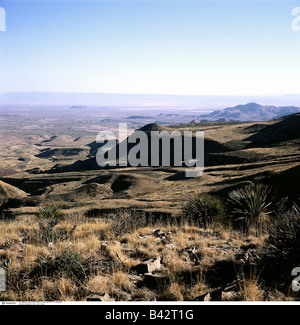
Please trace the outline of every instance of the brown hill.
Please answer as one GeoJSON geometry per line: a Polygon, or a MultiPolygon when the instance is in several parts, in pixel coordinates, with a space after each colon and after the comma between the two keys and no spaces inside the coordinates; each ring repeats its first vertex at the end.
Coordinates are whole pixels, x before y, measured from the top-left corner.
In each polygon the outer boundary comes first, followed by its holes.
{"type": "Polygon", "coordinates": [[[156,190],[162,186],[159,181],[155,180],[144,175],[139,175],[127,173],[106,173],[99,176],[89,181],[88,184],[100,184],[109,187],[114,193],[125,192],[129,194],[146,193],[152,192],[156,190]]]}
{"type": "Polygon", "coordinates": [[[15,199],[20,199],[26,197],[27,195],[26,193],[17,188],[2,181],[0,181],[0,206],[1,206],[6,203],[10,200],[15,199]]]}
{"type": "Polygon", "coordinates": [[[159,124],[155,123],[150,123],[152,124],[148,124],[139,129],[138,131],[142,131],[146,133],[150,133],[152,131],[156,131],[160,132],[165,131],[169,131],[170,129],[159,124]]]}
{"type": "Polygon", "coordinates": [[[247,138],[246,140],[251,141],[255,144],[270,144],[277,143],[285,141],[290,140],[300,139],[300,113],[298,113],[281,118],[275,123],[271,125],[267,126],[255,134],[247,138]]]}

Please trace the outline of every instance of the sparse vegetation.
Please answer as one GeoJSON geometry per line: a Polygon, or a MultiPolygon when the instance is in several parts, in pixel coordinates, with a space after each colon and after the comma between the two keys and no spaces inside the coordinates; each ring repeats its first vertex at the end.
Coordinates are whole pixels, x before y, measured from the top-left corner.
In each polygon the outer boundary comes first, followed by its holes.
{"type": "Polygon", "coordinates": [[[106,217],[110,224],[110,230],[113,237],[116,238],[123,235],[134,232],[135,231],[139,228],[145,227],[150,224],[152,223],[148,221],[143,213],[134,212],[134,211],[130,209],[125,209],[127,210],[120,210],[119,212],[115,213],[108,214],[106,217]]]}
{"type": "Polygon", "coordinates": [[[266,248],[263,255],[261,264],[264,269],[264,277],[267,282],[277,281],[284,290],[288,290],[290,288],[292,279],[291,273],[294,268],[300,266],[300,210],[295,204],[291,209],[277,216],[270,230],[270,235],[266,243],[266,248]]]}
{"type": "Polygon", "coordinates": [[[38,212],[40,217],[48,220],[57,222],[58,220],[62,215],[61,211],[59,207],[53,204],[48,204],[46,205],[41,207],[38,212]]]}
{"type": "Polygon", "coordinates": [[[6,238],[5,230],[9,232],[12,239],[7,239],[1,246],[2,252],[0,256],[0,266],[6,269],[8,276],[8,291],[1,294],[0,299],[9,300],[84,300],[92,294],[105,299],[126,301],[131,300],[174,300],[179,301],[201,299],[209,294],[211,300],[248,300],[253,301],[269,299],[291,299],[288,295],[264,287],[264,277],[247,271],[247,263],[251,263],[251,257],[257,251],[271,247],[275,257],[281,251],[280,260],[284,255],[292,267],[298,260],[298,237],[299,219],[296,208],[286,213],[284,218],[277,218],[272,228],[270,238],[256,234],[256,236],[243,234],[237,230],[231,229],[216,231],[212,225],[216,216],[227,216],[222,202],[216,198],[207,199],[201,202],[200,212],[204,210],[206,223],[191,220],[172,222],[150,219],[133,211],[121,211],[114,216],[105,214],[87,218],[75,214],[63,216],[61,211],[47,207],[47,211],[56,211],[48,214],[43,220],[49,228],[45,234],[41,225],[41,215],[22,221],[0,221],[0,233],[6,238]],[[145,278],[133,271],[133,267],[144,261],[158,256],[162,258],[161,265],[154,275],[157,279],[145,278]],[[215,289],[221,285],[227,285],[229,289],[215,289]],[[203,203],[214,205],[209,211],[203,203]],[[231,281],[237,278],[236,284],[226,284],[231,281]],[[54,215],[59,216],[52,224],[54,215]],[[292,248],[296,250],[291,259],[292,248]],[[25,251],[25,256],[19,253],[25,251]],[[41,237],[36,237],[39,232],[41,237]]]}
{"type": "MultiPolygon", "coordinates": [[[[199,178],[185,178],[185,168],[175,167],[104,169],[95,168],[94,155],[98,147],[93,135],[85,130],[81,138],[70,123],[66,134],[61,129],[54,131],[56,121],[52,121],[54,134],[21,136],[17,127],[15,133],[19,141],[2,134],[3,156],[0,160],[0,172],[3,177],[0,194],[0,267],[4,268],[7,276],[7,292],[0,292],[0,300],[73,300],[144,301],[167,300],[185,301],[218,300],[296,300],[300,297],[291,291],[291,269],[299,264],[299,209],[289,207],[299,197],[299,150],[298,139],[288,133],[288,142],[279,141],[281,134],[277,129],[278,123],[288,131],[291,121],[284,120],[258,123],[208,123],[171,126],[168,130],[204,130],[206,134],[205,145],[205,173],[199,178]],[[278,193],[278,203],[281,196],[289,196],[285,203],[278,206],[272,188],[278,193]],[[53,151],[60,154],[55,157],[38,154],[53,151]],[[22,146],[22,162],[15,156],[22,146]],[[266,134],[272,142],[265,143],[266,134]],[[65,153],[73,153],[66,157],[65,153]]],[[[292,129],[299,130],[296,122],[292,129]]],[[[151,125],[145,129],[153,130],[151,125]]]]}
{"type": "Polygon", "coordinates": [[[211,195],[205,194],[196,194],[190,199],[186,205],[183,210],[183,216],[188,220],[192,221],[199,226],[206,228],[211,227],[214,223],[218,221],[222,221],[222,219],[225,215],[225,208],[224,204],[220,198],[211,195]]]}
{"type": "Polygon", "coordinates": [[[249,231],[250,227],[254,227],[261,231],[265,229],[271,222],[271,218],[274,211],[274,202],[271,196],[272,190],[268,185],[251,183],[242,188],[233,191],[228,194],[229,198],[230,208],[230,212],[233,225],[237,226],[242,228],[244,232],[249,231]]]}

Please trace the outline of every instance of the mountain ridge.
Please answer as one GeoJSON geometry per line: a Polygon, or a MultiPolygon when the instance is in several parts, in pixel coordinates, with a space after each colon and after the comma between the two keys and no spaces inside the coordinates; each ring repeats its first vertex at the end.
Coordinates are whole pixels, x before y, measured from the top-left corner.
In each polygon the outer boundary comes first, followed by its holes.
{"type": "Polygon", "coordinates": [[[280,106],[280,107],[272,105],[261,105],[255,102],[251,102],[244,105],[239,105],[232,107],[228,107],[224,109],[211,112],[212,113],[197,116],[196,119],[191,121],[191,123],[204,122],[210,122],[214,121],[218,122],[229,121],[252,122],[266,121],[276,119],[288,115],[295,114],[300,112],[300,107],[292,106],[280,106]]]}

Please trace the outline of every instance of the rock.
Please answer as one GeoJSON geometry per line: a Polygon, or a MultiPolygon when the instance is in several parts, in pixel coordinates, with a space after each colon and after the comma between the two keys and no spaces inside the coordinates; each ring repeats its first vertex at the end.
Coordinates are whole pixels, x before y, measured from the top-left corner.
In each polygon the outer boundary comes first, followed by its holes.
{"type": "Polygon", "coordinates": [[[115,301],[114,299],[110,297],[106,292],[104,296],[96,295],[89,295],[86,300],[89,301],[100,301],[104,302],[115,301]]]}
{"type": "Polygon", "coordinates": [[[110,255],[110,249],[108,244],[104,242],[102,242],[100,248],[101,254],[103,254],[105,256],[110,255]]]}
{"type": "Polygon", "coordinates": [[[195,301],[211,301],[211,297],[210,293],[205,293],[207,294],[204,294],[196,298],[195,297],[195,301]]]}
{"type": "Polygon", "coordinates": [[[197,301],[235,301],[240,300],[241,295],[239,291],[239,282],[236,280],[215,289],[209,293],[200,296],[195,299],[197,301]]]}
{"type": "Polygon", "coordinates": [[[143,281],[143,277],[136,275],[128,275],[129,280],[134,283],[142,282],[143,281]]]}
{"type": "Polygon", "coordinates": [[[201,260],[203,257],[203,253],[199,252],[197,246],[191,246],[193,247],[189,247],[183,250],[184,251],[188,254],[191,261],[195,263],[195,265],[199,265],[201,260]]]}
{"type": "Polygon", "coordinates": [[[153,232],[154,236],[159,237],[164,237],[166,234],[160,229],[155,229],[153,232]]]}
{"type": "Polygon", "coordinates": [[[154,274],[150,273],[146,273],[144,276],[144,278],[143,285],[147,287],[148,288],[154,289],[158,289],[164,287],[165,287],[165,285],[169,283],[169,279],[164,275],[159,273],[154,274]]]}
{"type": "Polygon", "coordinates": [[[55,246],[53,242],[49,242],[48,244],[48,248],[54,248],[55,246]]]}
{"type": "Polygon", "coordinates": [[[101,297],[98,295],[89,295],[88,297],[87,295],[86,301],[101,301],[101,297]]]}
{"type": "Polygon", "coordinates": [[[235,256],[236,261],[240,264],[242,265],[249,264],[257,264],[260,258],[260,257],[256,250],[249,250],[249,251],[238,253],[235,256]]]}
{"type": "Polygon", "coordinates": [[[196,246],[191,246],[186,248],[185,247],[184,251],[188,251],[187,252],[195,254],[198,250],[198,247],[196,246]]]}
{"type": "Polygon", "coordinates": [[[159,257],[157,257],[141,263],[131,268],[131,269],[139,274],[152,273],[155,271],[159,270],[161,267],[161,258],[159,257]]]}
{"type": "Polygon", "coordinates": [[[238,300],[239,296],[240,296],[238,292],[232,291],[222,291],[218,289],[216,289],[209,293],[207,293],[196,298],[195,300],[198,301],[233,301],[238,300]]]}

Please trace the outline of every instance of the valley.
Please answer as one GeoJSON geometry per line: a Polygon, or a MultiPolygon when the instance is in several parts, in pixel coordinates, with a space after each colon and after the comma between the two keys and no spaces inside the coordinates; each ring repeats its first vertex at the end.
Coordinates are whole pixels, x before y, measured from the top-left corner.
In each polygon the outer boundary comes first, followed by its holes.
{"type": "MultiPolygon", "coordinates": [[[[211,193],[218,193],[255,180],[269,180],[276,182],[285,174],[289,177],[282,185],[282,192],[288,191],[297,196],[292,187],[295,177],[288,171],[298,170],[300,158],[299,145],[299,114],[263,122],[219,122],[184,124],[171,124],[163,127],[156,123],[148,124],[148,132],[153,130],[184,131],[204,131],[205,139],[205,165],[204,174],[199,178],[184,178],[185,167],[123,167],[101,168],[97,165],[95,157],[99,145],[95,141],[97,131],[108,130],[117,131],[118,123],[126,121],[128,116],[110,116],[104,120],[106,113],[101,114],[79,107],[76,114],[67,115],[68,111],[58,108],[52,113],[51,119],[39,110],[32,111],[22,118],[20,112],[17,114],[11,113],[1,121],[1,146],[0,169],[1,180],[20,189],[28,194],[27,198],[11,207],[11,211],[19,215],[23,213],[36,213],[39,206],[48,202],[57,203],[66,211],[72,211],[78,209],[82,211],[123,208],[133,208],[150,212],[179,215],[183,202],[196,192],[211,193]]],[[[144,119],[136,119],[128,124],[129,134],[140,128],[145,131],[144,119]]]]}
{"type": "Polygon", "coordinates": [[[300,154],[299,113],[268,121],[252,122],[226,122],[184,123],[180,114],[170,121],[143,118],[140,111],[128,124],[129,134],[141,129],[149,135],[153,131],[204,131],[204,173],[200,177],[186,178],[187,167],[164,166],[150,167],[98,167],[95,156],[100,146],[96,141],[97,132],[104,130],[117,131],[119,123],[127,122],[129,116],[89,110],[85,107],[76,107],[71,110],[59,108],[51,112],[51,117],[42,110],[17,109],[1,115],[0,196],[1,211],[0,230],[0,265],[7,271],[8,285],[7,292],[0,293],[0,300],[29,301],[157,301],[173,300],[182,301],[283,300],[297,300],[297,294],[291,294],[289,274],[294,262],[294,255],[290,257],[290,247],[282,244],[281,221],[288,229],[295,227],[295,239],[288,245],[297,245],[297,206],[299,202],[300,154]],[[257,199],[270,200],[269,193],[264,196],[264,188],[272,189],[272,200],[265,207],[262,201],[262,213],[272,205],[272,227],[263,230],[258,222],[241,228],[239,219],[233,219],[238,210],[232,210],[229,198],[233,195],[240,195],[249,188],[259,193],[257,199]],[[216,217],[212,223],[205,221],[209,216],[216,217]],[[194,206],[198,198],[205,203],[194,206]],[[253,268],[258,269],[260,274],[253,273],[253,268]],[[278,266],[274,273],[274,262],[278,266]],[[282,282],[276,282],[283,276],[282,282]]]}

